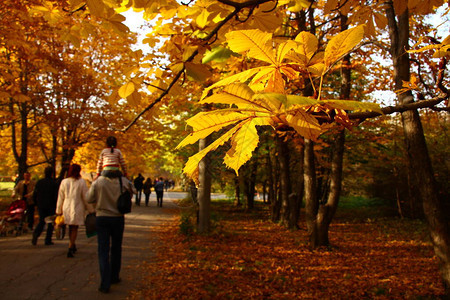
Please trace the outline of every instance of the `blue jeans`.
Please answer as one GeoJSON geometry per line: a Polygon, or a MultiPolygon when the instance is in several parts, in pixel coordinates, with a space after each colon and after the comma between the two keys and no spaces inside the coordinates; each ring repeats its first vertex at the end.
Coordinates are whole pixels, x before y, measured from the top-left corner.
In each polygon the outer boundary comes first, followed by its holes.
{"type": "Polygon", "coordinates": [[[98,246],[98,255],[101,280],[100,288],[108,290],[112,282],[118,281],[121,265],[122,244],[124,228],[124,217],[106,217],[98,216],[96,219],[98,246]]]}

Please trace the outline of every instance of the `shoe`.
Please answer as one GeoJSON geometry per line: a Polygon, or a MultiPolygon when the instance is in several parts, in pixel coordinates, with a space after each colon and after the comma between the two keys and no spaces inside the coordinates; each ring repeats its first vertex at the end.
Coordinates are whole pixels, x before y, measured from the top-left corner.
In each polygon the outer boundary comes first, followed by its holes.
{"type": "Polygon", "coordinates": [[[55,244],[52,242],[45,242],[45,244],[46,246],[53,245],[55,244]]]}
{"type": "Polygon", "coordinates": [[[98,289],[99,292],[104,293],[109,293],[109,289],[104,288],[100,287],[98,289]]]}
{"type": "Polygon", "coordinates": [[[37,236],[33,236],[32,239],[31,244],[32,242],[32,245],[36,246],[38,237],[37,236]]]}
{"type": "Polygon", "coordinates": [[[121,282],[121,278],[116,279],[112,280],[111,279],[111,284],[117,284],[121,282]]]}
{"type": "Polygon", "coordinates": [[[73,253],[74,254],[72,249],[70,247],[67,254],[68,259],[69,258],[73,258],[74,257],[73,253]]]}
{"type": "Polygon", "coordinates": [[[77,248],[75,244],[72,248],[68,248],[72,250],[72,251],[74,255],[77,251],[77,248]]]}

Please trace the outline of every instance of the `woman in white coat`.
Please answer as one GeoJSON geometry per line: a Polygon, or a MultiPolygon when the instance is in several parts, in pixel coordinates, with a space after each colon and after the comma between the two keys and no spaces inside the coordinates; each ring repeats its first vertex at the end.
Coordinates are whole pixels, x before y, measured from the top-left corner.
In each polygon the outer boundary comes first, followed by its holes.
{"type": "Polygon", "coordinates": [[[77,250],[75,243],[77,236],[79,225],[83,225],[85,219],[86,211],[94,212],[93,206],[87,203],[86,195],[88,188],[85,180],[81,176],[81,166],[77,164],[73,164],[69,167],[68,178],[62,180],[59,190],[56,211],[56,215],[64,215],[64,223],[69,226],[69,248],[67,257],[74,257],[74,254],[77,250]]]}

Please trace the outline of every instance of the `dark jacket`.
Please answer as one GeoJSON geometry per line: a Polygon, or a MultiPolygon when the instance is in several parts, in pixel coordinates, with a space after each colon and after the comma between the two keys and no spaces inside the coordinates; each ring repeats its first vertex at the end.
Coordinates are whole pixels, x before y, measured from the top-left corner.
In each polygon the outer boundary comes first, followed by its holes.
{"type": "Polygon", "coordinates": [[[152,180],[146,180],[143,185],[143,189],[145,194],[150,194],[151,192],[151,188],[153,185],[151,181],[152,180]]]}
{"type": "Polygon", "coordinates": [[[43,178],[36,183],[33,194],[33,198],[34,202],[38,207],[40,209],[49,209],[56,210],[57,197],[58,193],[58,188],[57,184],[55,180],[51,178],[43,178]]]}
{"type": "Polygon", "coordinates": [[[144,178],[143,176],[138,176],[138,177],[134,179],[134,185],[137,190],[142,190],[143,186],[144,178]]]}
{"type": "Polygon", "coordinates": [[[164,190],[164,183],[163,181],[159,181],[155,183],[154,188],[156,192],[163,192],[164,190]]]}

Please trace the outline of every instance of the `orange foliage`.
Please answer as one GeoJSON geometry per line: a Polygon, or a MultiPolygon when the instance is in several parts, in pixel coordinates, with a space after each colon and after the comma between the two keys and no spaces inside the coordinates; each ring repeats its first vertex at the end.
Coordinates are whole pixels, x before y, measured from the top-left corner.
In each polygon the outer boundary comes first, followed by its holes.
{"type": "Polygon", "coordinates": [[[239,213],[237,217],[220,221],[220,227],[215,234],[207,236],[196,235],[188,237],[180,234],[176,221],[155,229],[159,240],[155,250],[157,255],[152,262],[148,262],[142,266],[144,288],[132,293],[131,299],[321,299],[338,298],[343,299],[405,299],[425,297],[433,298],[443,294],[443,289],[437,268],[437,260],[429,243],[424,240],[425,234],[421,225],[414,231],[418,224],[411,221],[384,219],[377,221],[359,221],[345,222],[337,221],[330,228],[331,249],[310,250],[308,246],[306,230],[291,232],[278,225],[259,219],[252,219],[250,215],[239,213]]]}

